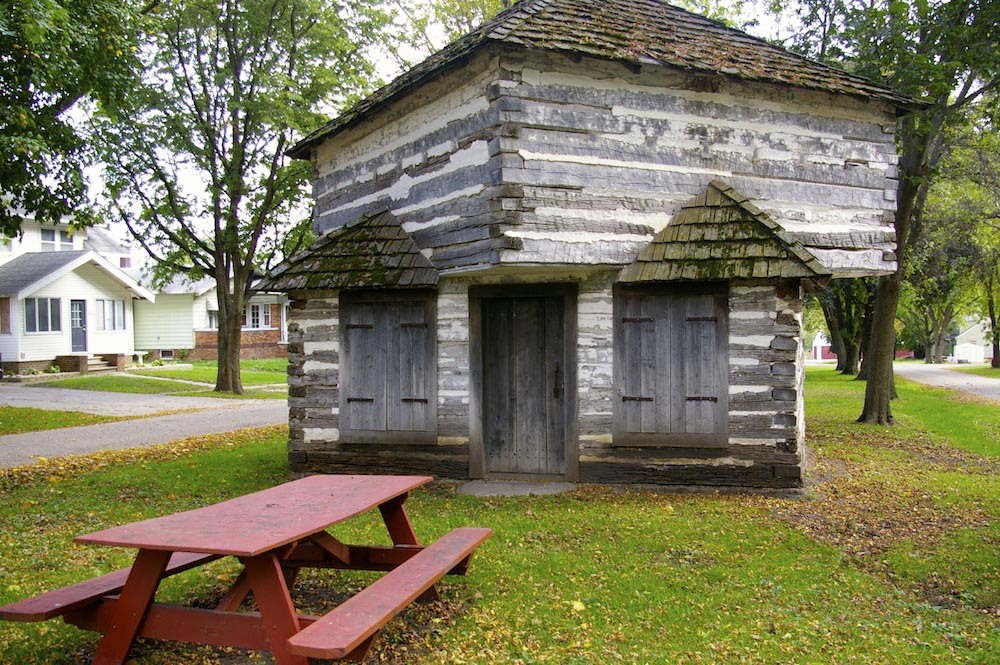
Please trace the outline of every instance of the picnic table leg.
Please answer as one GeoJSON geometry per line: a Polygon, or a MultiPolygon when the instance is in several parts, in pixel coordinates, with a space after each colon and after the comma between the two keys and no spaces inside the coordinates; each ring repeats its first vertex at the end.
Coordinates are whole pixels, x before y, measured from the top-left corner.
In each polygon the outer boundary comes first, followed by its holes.
{"type": "Polygon", "coordinates": [[[125,662],[147,614],[165,569],[171,556],[171,552],[140,549],[123,588],[109,629],[101,639],[94,660],[94,665],[121,665],[125,662]]]}
{"type": "MultiPolygon", "coordinates": [[[[404,505],[404,503],[409,494],[405,494],[379,505],[380,511],[394,545],[420,545],[404,505]]],[[[431,586],[417,598],[423,602],[430,602],[438,600],[440,596],[435,586],[431,586]]]]}
{"type": "Polygon", "coordinates": [[[414,529],[404,506],[407,495],[405,494],[379,505],[380,511],[394,545],[419,545],[414,529]]]}
{"type": "Polygon", "coordinates": [[[253,557],[242,559],[252,591],[258,605],[261,617],[266,629],[271,651],[278,665],[308,665],[308,658],[289,652],[287,644],[287,640],[301,629],[296,611],[292,603],[279,556],[272,552],[253,557]]]}

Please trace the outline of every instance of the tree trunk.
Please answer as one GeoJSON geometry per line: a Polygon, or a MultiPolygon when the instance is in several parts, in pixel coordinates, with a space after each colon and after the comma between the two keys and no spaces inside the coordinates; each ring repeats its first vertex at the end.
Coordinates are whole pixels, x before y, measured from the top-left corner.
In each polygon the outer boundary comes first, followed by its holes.
{"type": "Polygon", "coordinates": [[[895,314],[897,310],[900,293],[900,274],[896,272],[880,278],[877,291],[875,309],[871,334],[872,353],[869,359],[869,376],[866,386],[864,409],[857,422],[884,425],[894,424],[894,420],[891,410],[891,401],[895,396],[893,368],[895,337],[895,314]]]}
{"type": "Polygon", "coordinates": [[[831,333],[831,349],[836,357],[836,370],[842,372],[845,366],[847,354],[844,338],[838,330],[835,334],[832,330],[831,333]]]}
{"type": "Polygon", "coordinates": [[[992,354],[991,367],[996,369],[1000,368],[1000,327],[998,327],[997,314],[997,304],[994,295],[994,280],[991,275],[987,285],[987,304],[991,330],[992,354]]]}
{"type": "Polygon", "coordinates": [[[223,285],[218,282],[217,292],[219,311],[219,324],[217,350],[218,364],[215,391],[243,394],[240,370],[240,347],[241,341],[243,302],[242,295],[227,294],[228,284],[223,285]]]}
{"type": "Polygon", "coordinates": [[[843,366],[841,373],[847,375],[854,375],[858,374],[860,357],[860,345],[852,340],[844,340],[844,345],[845,349],[843,366]]]}

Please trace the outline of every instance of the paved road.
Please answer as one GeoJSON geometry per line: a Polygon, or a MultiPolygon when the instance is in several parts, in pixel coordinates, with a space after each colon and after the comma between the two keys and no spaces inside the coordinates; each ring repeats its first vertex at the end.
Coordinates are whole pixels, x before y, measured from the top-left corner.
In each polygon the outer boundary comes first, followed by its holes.
{"type": "Polygon", "coordinates": [[[99,450],[131,448],[172,442],[188,437],[286,423],[288,418],[286,400],[243,400],[155,395],[143,395],[35,387],[6,383],[0,385],[0,404],[54,410],[71,410],[104,415],[127,416],[179,411],[184,412],[127,421],[12,435],[0,436],[0,468],[31,464],[39,457],[51,458],[68,455],[85,454],[99,450]]]}
{"type": "Polygon", "coordinates": [[[945,366],[920,363],[895,363],[894,368],[896,373],[900,376],[913,381],[942,388],[969,393],[993,400],[1000,401],[1000,380],[952,370],[945,366]]]}

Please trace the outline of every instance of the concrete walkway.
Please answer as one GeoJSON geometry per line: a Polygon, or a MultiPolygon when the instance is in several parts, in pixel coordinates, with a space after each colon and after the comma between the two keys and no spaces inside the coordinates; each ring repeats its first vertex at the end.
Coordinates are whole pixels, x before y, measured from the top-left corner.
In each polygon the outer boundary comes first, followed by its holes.
{"type": "Polygon", "coordinates": [[[0,404],[51,410],[76,411],[111,416],[147,416],[158,413],[174,412],[141,419],[29,433],[0,436],[0,469],[34,463],[38,457],[50,458],[91,453],[100,450],[119,449],[167,443],[189,437],[287,423],[288,409],[286,400],[244,400],[217,398],[127,394],[39,387],[5,383],[0,385],[0,404]]]}
{"type": "Polygon", "coordinates": [[[948,366],[919,363],[897,363],[893,366],[896,374],[912,381],[946,389],[968,393],[992,400],[1000,402],[1000,380],[948,369],[948,366]]]}

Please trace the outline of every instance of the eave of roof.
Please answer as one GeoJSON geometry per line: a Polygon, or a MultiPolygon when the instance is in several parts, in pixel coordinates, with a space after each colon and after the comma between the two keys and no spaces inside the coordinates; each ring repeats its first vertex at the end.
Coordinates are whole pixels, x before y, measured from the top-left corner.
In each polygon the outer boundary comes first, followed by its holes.
{"type": "Polygon", "coordinates": [[[437,285],[438,273],[430,260],[422,254],[396,218],[387,210],[366,215],[323,236],[307,249],[283,261],[260,284],[260,288],[271,291],[286,291],[367,288],[427,288],[437,285]]]}
{"type": "Polygon", "coordinates": [[[137,297],[155,302],[155,295],[99,254],[90,249],[64,252],[41,252],[24,254],[14,259],[0,268],[0,291],[18,298],[27,297],[44,286],[88,263],[92,264],[106,273],[137,297]]]}
{"type": "Polygon", "coordinates": [[[924,104],[864,78],[803,57],[721,23],[658,0],[521,0],[464,36],[438,51],[330,122],[306,136],[287,152],[291,157],[306,158],[313,145],[362,120],[371,111],[446,72],[491,43],[608,59],[637,65],[652,64],[694,72],[718,74],[744,80],[765,82],[883,101],[902,112],[922,108],[924,104]]]}

